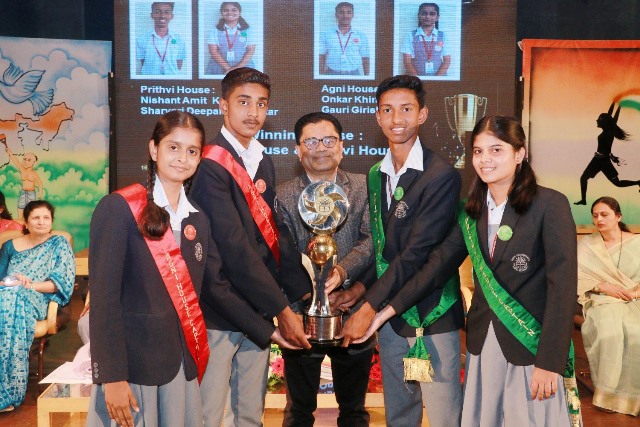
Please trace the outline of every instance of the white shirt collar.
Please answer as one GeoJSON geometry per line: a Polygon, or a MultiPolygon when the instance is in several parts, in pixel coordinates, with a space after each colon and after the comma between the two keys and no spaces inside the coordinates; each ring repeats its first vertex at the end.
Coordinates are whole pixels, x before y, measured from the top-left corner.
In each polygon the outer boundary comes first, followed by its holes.
{"type": "Polygon", "coordinates": [[[240,28],[240,23],[236,24],[236,26],[232,27],[228,26],[225,22],[224,27],[226,29],[232,30],[237,29],[239,30],[240,28]]]}
{"type": "Polygon", "coordinates": [[[263,158],[263,152],[265,148],[259,141],[254,138],[253,137],[249,143],[248,148],[245,148],[230,131],[223,126],[221,130],[221,133],[231,145],[242,160],[248,173],[252,179],[254,179],[260,162],[263,158]]]}
{"type": "Polygon", "coordinates": [[[438,29],[434,27],[430,36],[427,36],[424,31],[422,27],[418,27],[418,28],[416,32],[416,36],[424,36],[425,38],[429,37],[430,38],[432,37],[437,38],[439,31],[438,29]]]}
{"type": "Polygon", "coordinates": [[[152,30],[152,36],[164,41],[165,39],[166,41],[167,37],[171,40],[173,37],[174,39],[172,32],[170,31],[168,31],[166,36],[164,38],[159,36],[155,31],[156,30],[152,30]]]}
{"type": "Polygon", "coordinates": [[[392,178],[399,179],[407,170],[409,168],[420,171],[424,171],[423,158],[423,150],[418,136],[402,168],[396,173],[393,165],[391,151],[389,150],[385,155],[381,164],[380,170],[392,178]]]}
{"type": "Polygon", "coordinates": [[[160,207],[164,208],[169,213],[171,226],[172,230],[180,231],[182,227],[181,224],[183,219],[187,218],[191,212],[198,212],[188,200],[183,186],[181,188],[178,203],[177,211],[175,213],[170,205],[165,191],[157,175],[156,175],[153,194],[154,202],[160,207]]]}
{"type": "Polygon", "coordinates": [[[500,205],[496,205],[496,203],[492,196],[490,191],[487,188],[487,197],[488,219],[488,224],[500,224],[503,215],[507,204],[508,198],[503,201],[500,205]]]}
{"type": "Polygon", "coordinates": [[[343,34],[340,30],[338,26],[336,26],[334,30],[342,36],[346,36],[351,33],[353,32],[353,26],[350,26],[349,30],[348,32],[343,34]]]}

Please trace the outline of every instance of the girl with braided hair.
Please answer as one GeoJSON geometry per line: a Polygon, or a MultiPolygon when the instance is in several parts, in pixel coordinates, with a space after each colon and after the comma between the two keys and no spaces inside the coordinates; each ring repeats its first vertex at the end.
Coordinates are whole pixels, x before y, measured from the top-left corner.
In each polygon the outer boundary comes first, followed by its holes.
{"type": "MultiPolygon", "coordinates": [[[[221,278],[221,259],[212,237],[207,216],[188,196],[191,179],[199,164],[205,139],[204,128],[196,117],[186,112],[171,111],[159,118],[148,146],[150,155],[146,185],[134,184],[103,197],[92,216],[90,231],[89,266],[91,276],[90,347],[91,351],[93,386],[87,423],[89,427],[113,425],[170,427],[174,426],[201,427],[203,422],[199,385],[208,362],[209,352],[206,329],[199,302],[200,293],[207,295],[221,315],[231,322],[246,320],[271,324],[231,290],[229,282],[221,278]]],[[[277,327],[272,336],[276,342],[284,343],[277,327]]]]}
{"type": "Polygon", "coordinates": [[[204,128],[197,118],[189,113],[171,111],[160,118],[148,143],[150,155],[146,185],[134,184],[104,197],[97,206],[91,221],[90,233],[89,266],[91,273],[91,295],[90,330],[93,386],[87,426],[123,425],[167,425],[202,426],[202,417],[197,379],[209,356],[205,328],[198,301],[209,248],[209,225],[207,219],[187,197],[190,179],[197,169],[205,139],[204,128]]]}

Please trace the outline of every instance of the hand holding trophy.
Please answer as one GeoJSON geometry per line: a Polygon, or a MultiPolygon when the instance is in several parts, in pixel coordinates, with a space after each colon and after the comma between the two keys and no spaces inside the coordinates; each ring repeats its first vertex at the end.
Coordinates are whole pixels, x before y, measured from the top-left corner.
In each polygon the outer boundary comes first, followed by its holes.
{"type": "Polygon", "coordinates": [[[334,338],[341,332],[342,324],[342,311],[331,309],[328,296],[324,293],[327,277],[336,263],[338,247],[333,235],[336,229],[345,219],[349,208],[349,204],[345,192],[337,184],[327,181],[318,181],[308,185],[302,192],[298,201],[298,210],[304,222],[311,227],[315,235],[311,240],[308,246],[308,255],[313,265],[314,281],[313,292],[310,306],[304,310],[303,319],[306,334],[310,335],[309,341],[315,344],[326,345],[338,345],[341,340],[334,338]]]}

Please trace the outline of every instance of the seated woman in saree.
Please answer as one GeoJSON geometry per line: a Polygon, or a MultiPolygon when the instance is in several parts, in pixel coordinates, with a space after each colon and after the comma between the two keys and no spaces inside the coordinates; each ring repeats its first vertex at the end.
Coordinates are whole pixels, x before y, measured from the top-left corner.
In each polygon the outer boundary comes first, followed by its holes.
{"type": "Polygon", "coordinates": [[[595,386],[593,404],[602,409],[636,416],[640,415],[640,328],[640,300],[640,235],[634,235],[622,221],[622,215],[619,203],[612,197],[601,197],[594,202],[591,209],[593,222],[599,231],[581,239],[578,246],[578,302],[583,305],[585,321],[581,328],[584,345],[590,365],[591,377],[595,386]]]}
{"type": "Polygon", "coordinates": [[[46,318],[49,301],[56,301],[60,306],[68,303],[73,289],[75,274],[75,262],[73,252],[69,243],[63,236],[51,234],[55,208],[49,203],[42,200],[28,202],[24,210],[25,223],[23,231],[24,236],[7,241],[0,250],[0,293],[0,371],[0,410],[6,411],[20,405],[25,397],[28,382],[29,362],[29,351],[34,337],[36,321],[46,318]]]}

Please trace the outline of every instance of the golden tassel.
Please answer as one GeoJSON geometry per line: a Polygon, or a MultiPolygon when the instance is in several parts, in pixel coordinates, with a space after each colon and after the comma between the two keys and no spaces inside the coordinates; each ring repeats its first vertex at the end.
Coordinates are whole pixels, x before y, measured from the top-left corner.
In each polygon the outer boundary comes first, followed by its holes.
{"type": "Polygon", "coordinates": [[[404,372],[404,380],[407,381],[432,382],[435,373],[431,364],[430,360],[426,360],[415,358],[403,358],[404,372]]]}
{"type": "MultiPolygon", "coordinates": [[[[433,382],[433,376],[436,375],[429,359],[423,359],[415,357],[403,357],[404,375],[404,381],[433,382]]],[[[420,327],[416,329],[416,339],[422,339],[424,329],[420,327]]]]}
{"type": "Polygon", "coordinates": [[[582,425],[581,420],[581,405],[580,400],[576,392],[577,388],[577,383],[575,377],[569,378],[563,378],[564,382],[567,404],[568,409],[570,414],[571,424],[572,427],[579,427],[582,425]]]}

